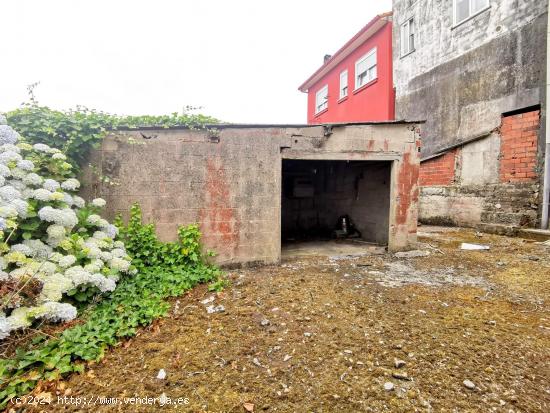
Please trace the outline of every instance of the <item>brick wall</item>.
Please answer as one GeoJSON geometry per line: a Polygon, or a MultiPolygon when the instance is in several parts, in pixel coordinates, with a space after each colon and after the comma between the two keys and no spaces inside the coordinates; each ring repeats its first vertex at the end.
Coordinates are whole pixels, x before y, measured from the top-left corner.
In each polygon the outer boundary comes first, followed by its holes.
{"type": "Polygon", "coordinates": [[[433,186],[450,185],[454,183],[455,177],[455,165],[457,153],[457,149],[455,149],[441,156],[421,163],[419,180],[420,186],[433,186]]]}
{"type": "Polygon", "coordinates": [[[500,176],[500,181],[508,183],[532,182],[537,179],[536,167],[537,159],[537,148],[538,132],[540,121],[540,111],[539,110],[513,115],[503,117],[502,121],[501,132],[500,176]]]}

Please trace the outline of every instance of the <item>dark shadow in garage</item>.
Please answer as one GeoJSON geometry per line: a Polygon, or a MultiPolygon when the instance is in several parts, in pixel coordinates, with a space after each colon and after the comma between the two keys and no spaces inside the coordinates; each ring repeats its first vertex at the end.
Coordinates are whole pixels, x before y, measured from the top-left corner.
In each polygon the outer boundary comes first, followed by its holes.
{"type": "Polygon", "coordinates": [[[282,245],[315,241],[317,246],[319,241],[369,243],[384,245],[388,244],[391,170],[391,162],[381,161],[289,160],[285,158],[282,165],[282,206],[281,213],[282,245]]]}

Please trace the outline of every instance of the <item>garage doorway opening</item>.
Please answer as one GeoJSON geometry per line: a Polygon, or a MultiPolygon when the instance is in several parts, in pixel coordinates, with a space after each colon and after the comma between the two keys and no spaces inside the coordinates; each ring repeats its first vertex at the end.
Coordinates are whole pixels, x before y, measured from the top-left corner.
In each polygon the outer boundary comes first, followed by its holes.
{"type": "Polygon", "coordinates": [[[388,244],[389,230],[391,167],[392,163],[388,161],[293,160],[284,158],[282,165],[281,237],[283,249],[298,243],[326,242],[339,243],[370,243],[384,246],[388,244]]]}

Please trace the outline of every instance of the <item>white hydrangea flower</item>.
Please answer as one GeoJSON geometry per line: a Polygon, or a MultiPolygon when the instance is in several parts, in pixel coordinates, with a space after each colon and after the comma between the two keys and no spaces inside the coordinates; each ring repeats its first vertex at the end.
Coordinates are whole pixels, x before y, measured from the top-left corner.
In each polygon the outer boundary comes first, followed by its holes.
{"type": "Polygon", "coordinates": [[[67,276],[61,273],[54,273],[44,278],[43,283],[43,287],[41,293],[41,297],[43,301],[58,301],[62,299],[62,295],[73,288],[74,285],[72,280],[67,276]]]}
{"type": "Polygon", "coordinates": [[[49,200],[54,201],[60,201],[64,200],[64,194],[60,192],[52,192],[50,195],[49,200]]]}
{"type": "Polygon", "coordinates": [[[65,161],[67,158],[64,154],[60,153],[55,153],[52,157],[52,159],[57,160],[61,160],[65,161]]]}
{"type": "Polygon", "coordinates": [[[10,251],[13,252],[20,252],[27,256],[28,257],[32,257],[34,254],[33,250],[29,246],[22,244],[15,244],[10,247],[10,251]]]}
{"type": "Polygon", "coordinates": [[[7,264],[4,259],[3,256],[0,256],[0,270],[3,270],[7,268],[7,264]]]}
{"type": "Polygon", "coordinates": [[[2,176],[0,176],[0,187],[4,185],[5,185],[5,178],[2,176]]]}
{"type": "Polygon", "coordinates": [[[85,206],[85,202],[84,199],[78,196],[73,196],[73,204],[78,208],[82,208],[85,206]]]}
{"type": "Polygon", "coordinates": [[[102,218],[97,222],[97,226],[101,229],[109,236],[109,233],[106,231],[105,230],[109,227],[110,223],[106,220],[102,218]]]}
{"type": "Polygon", "coordinates": [[[20,149],[18,146],[11,144],[4,144],[0,146],[0,152],[12,151],[18,153],[20,153],[20,149]]]}
{"type": "MultiPolygon", "coordinates": [[[[29,247],[33,252],[32,257],[43,260],[47,259],[51,255],[53,251],[51,247],[45,244],[39,239],[31,239],[23,241],[23,245],[29,247]]],[[[46,265],[46,262],[41,264],[46,265]]]]}
{"type": "Polygon", "coordinates": [[[102,268],[97,266],[90,263],[91,264],[87,264],[84,266],[84,270],[90,273],[95,273],[100,272],[102,268]]]}
{"type": "Polygon", "coordinates": [[[113,258],[111,253],[106,251],[102,251],[100,255],[100,259],[105,262],[107,262],[111,260],[113,258]]]}
{"type": "Polygon", "coordinates": [[[34,144],[33,147],[34,149],[40,152],[47,152],[51,149],[48,145],[40,143],[36,143],[38,144],[34,144]]]}
{"type": "Polygon", "coordinates": [[[4,313],[5,312],[0,312],[0,340],[2,340],[8,337],[11,329],[7,319],[4,313]]]}
{"type": "Polygon", "coordinates": [[[105,232],[101,231],[95,231],[93,235],[93,239],[94,238],[98,240],[103,240],[107,238],[109,238],[107,234],[105,232]]]}
{"type": "Polygon", "coordinates": [[[43,183],[43,178],[38,175],[39,174],[33,173],[29,173],[23,178],[23,182],[27,185],[34,186],[41,186],[43,183]]]}
{"type": "Polygon", "coordinates": [[[17,216],[17,210],[12,206],[0,206],[0,217],[7,218],[13,218],[17,216]]]}
{"type": "Polygon", "coordinates": [[[6,229],[7,228],[7,224],[5,219],[4,218],[0,216],[0,230],[2,230],[2,231],[6,229]]]}
{"type": "Polygon", "coordinates": [[[116,248],[117,248],[125,250],[125,246],[123,242],[118,240],[119,241],[115,241],[113,245],[115,249],[116,248]]]}
{"type": "Polygon", "coordinates": [[[46,179],[43,184],[43,188],[44,188],[52,192],[53,192],[57,191],[60,187],[60,185],[56,180],[52,179],[46,179]]]}
{"type": "Polygon", "coordinates": [[[12,151],[8,151],[0,153],[0,163],[6,165],[11,162],[17,162],[21,160],[22,158],[20,154],[16,152],[12,151]]]}
{"type": "Polygon", "coordinates": [[[52,193],[46,189],[42,188],[39,188],[35,190],[34,189],[32,197],[37,200],[42,201],[44,202],[49,200],[52,193]]]}
{"type": "Polygon", "coordinates": [[[88,224],[93,225],[98,225],[102,218],[98,215],[96,214],[92,214],[90,215],[89,215],[86,221],[88,224]]]}
{"type": "Polygon", "coordinates": [[[10,185],[17,190],[21,192],[28,187],[20,180],[16,179],[11,179],[9,182],[10,185]]]}
{"type": "Polygon", "coordinates": [[[3,164],[0,164],[0,176],[4,177],[8,177],[11,176],[11,172],[10,168],[3,164]]]}
{"type": "Polygon", "coordinates": [[[72,206],[73,204],[73,198],[70,194],[66,193],[63,193],[63,202],[65,202],[68,206],[72,206]]]}
{"type": "Polygon", "coordinates": [[[72,304],[49,301],[42,305],[39,310],[43,312],[41,317],[49,321],[56,322],[65,322],[70,321],[76,318],[77,314],[77,310],[72,304]]]}
{"type": "Polygon", "coordinates": [[[79,222],[74,211],[68,208],[60,209],[55,209],[49,206],[47,206],[42,208],[38,211],[38,215],[41,220],[48,222],[53,222],[57,224],[62,226],[72,228],[79,222]]]}
{"type": "Polygon", "coordinates": [[[127,255],[125,250],[121,248],[115,248],[111,250],[111,253],[113,257],[120,258],[126,257],[127,255]]]}
{"type": "Polygon", "coordinates": [[[20,199],[22,195],[21,195],[20,191],[19,191],[12,186],[10,185],[6,185],[0,188],[0,198],[6,201],[11,201],[16,199],[20,199]]]}
{"type": "Polygon", "coordinates": [[[71,255],[66,255],[61,258],[58,263],[60,267],[67,268],[73,265],[77,260],[75,256],[71,255]]]}
{"type": "Polygon", "coordinates": [[[17,167],[25,171],[32,171],[34,168],[35,167],[33,162],[29,160],[25,160],[23,159],[17,163],[17,167]]]}
{"type": "Polygon", "coordinates": [[[109,266],[113,269],[123,272],[129,271],[128,270],[130,266],[130,262],[118,257],[113,257],[109,262],[109,266]]]}
{"type": "Polygon", "coordinates": [[[61,225],[53,224],[55,225],[50,225],[46,230],[48,235],[52,238],[61,239],[65,237],[66,233],[65,227],[61,225]]]}
{"type": "Polygon", "coordinates": [[[28,172],[17,167],[11,169],[11,173],[12,177],[20,180],[24,179],[28,172]]]}
{"type": "Polygon", "coordinates": [[[0,281],[7,281],[9,278],[9,273],[6,272],[2,270],[0,270],[0,281]]]}
{"type": "Polygon", "coordinates": [[[29,327],[31,325],[32,321],[29,316],[29,307],[21,307],[13,310],[11,314],[7,318],[8,325],[10,330],[14,330],[25,327],[29,327]]]}
{"type": "MultiPolygon", "coordinates": [[[[0,125],[7,125],[7,119],[5,115],[4,114],[0,114],[0,125]]],[[[2,314],[1,312],[0,315],[2,314]]]]}
{"type": "Polygon", "coordinates": [[[80,183],[77,179],[71,178],[69,179],[68,179],[61,184],[61,188],[65,190],[74,191],[80,187],[80,183]]]}
{"type": "Polygon", "coordinates": [[[7,144],[15,144],[19,139],[19,135],[14,129],[7,125],[3,124],[1,125],[0,126],[0,145],[7,144]]]}
{"type": "Polygon", "coordinates": [[[119,230],[116,226],[112,224],[108,224],[107,227],[103,228],[109,237],[109,238],[113,239],[118,235],[119,231],[119,230]]]}
{"type": "Polygon", "coordinates": [[[52,261],[56,263],[58,263],[61,258],[63,258],[63,255],[57,252],[55,252],[49,257],[50,261],[52,261]]]}
{"type": "Polygon", "coordinates": [[[96,207],[102,208],[105,207],[106,203],[106,201],[102,198],[96,198],[92,200],[92,205],[96,207]]]}
{"type": "Polygon", "coordinates": [[[48,261],[46,261],[41,264],[40,272],[50,275],[54,274],[57,269],[57,265],[52,262],[48,261]]]}
{"type": "Polygon", "coordinates": [[[11,201],[9,205],[16,209],[17,213],[20,218],[24,219],[28,216],[28,212],[29,204],[25,201],[21,199],[16,199],[12,201],[11,201]]]}
{"type": "Polygon", "coordinates": [[[86,246],[87,250],[86,256],[91,259],[100,257],[102,251],[101,250],[101,249],[94,245],[88,247],[87,248],[86,246]]]}

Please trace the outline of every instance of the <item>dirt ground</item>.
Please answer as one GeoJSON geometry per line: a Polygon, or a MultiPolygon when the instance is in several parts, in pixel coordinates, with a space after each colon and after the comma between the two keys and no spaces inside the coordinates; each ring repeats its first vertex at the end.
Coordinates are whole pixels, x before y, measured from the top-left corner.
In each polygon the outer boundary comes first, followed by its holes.
{"type": "Polygon", "coordinates": [[[375,252],[361,256],[303,257],[285,260],[282,265],[229,272],[233,284],[207,305],[200,302],[212,296],[203,286],[174,301],[171,314],[109,353],[103,361],[57,385],[57,394],[96,400],[93,406],[55,401],[40,411],[139,411],[246,412],[398,412],[425,411],[442,412],[550,412],[550,247],[521,239],[475,233],[471,230],[423,228],[419,249],[431,253],[425,257],[399,258],[392,254],[375,252]],[[173,400],[186,397],[189,404],[171,405],[102,405],[99,398],[156,397],[163,395],[173,400]],[[490,245],[490,251],[460,251],[462,241],[490,245]],[[226,311],[208,314],[205,307],[222,305],[226,311]],[[160,368],[166,371],[166,379],[157,379],[160,368]],[[463,381],[470,380],[475,387],[469,390],[463,381]]]}

